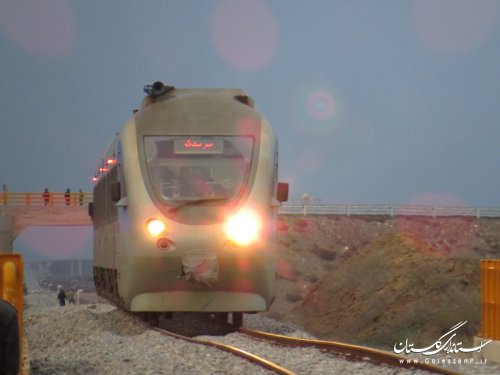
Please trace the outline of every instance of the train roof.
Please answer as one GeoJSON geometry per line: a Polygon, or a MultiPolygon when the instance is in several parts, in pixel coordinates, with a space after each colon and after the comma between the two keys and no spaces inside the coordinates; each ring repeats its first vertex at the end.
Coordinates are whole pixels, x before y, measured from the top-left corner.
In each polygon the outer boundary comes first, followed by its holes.
{"type": "Polygon", "coordinates": [[[242,89],[236,88],[177,88],[173,86],[166,85],[159,81],[152,84],[144,86],[144,91],[147,95],[143,100],[141,104],[141,109],[155,102],[193,94],[232,98],[252,107],[254,106],[254,102],[253,98],[247,95],[242,89]]]}

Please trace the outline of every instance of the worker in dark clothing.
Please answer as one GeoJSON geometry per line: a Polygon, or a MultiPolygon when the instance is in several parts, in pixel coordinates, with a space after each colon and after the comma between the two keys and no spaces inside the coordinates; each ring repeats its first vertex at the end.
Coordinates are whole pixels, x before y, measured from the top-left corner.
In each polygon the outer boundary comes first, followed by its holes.
{"type": "Polygon", "coordinates": [[[58,300],[59,300],[60,306],[65,306],[66,295],[63,289],[61,287],[57,296],[58,300]]]}
{"type": "Polygon", "coordinates": [[[17,375],[19,370],[20,358],[20,344],[17,311],[11,304],[0,298],[0,375],[17,375]]]}

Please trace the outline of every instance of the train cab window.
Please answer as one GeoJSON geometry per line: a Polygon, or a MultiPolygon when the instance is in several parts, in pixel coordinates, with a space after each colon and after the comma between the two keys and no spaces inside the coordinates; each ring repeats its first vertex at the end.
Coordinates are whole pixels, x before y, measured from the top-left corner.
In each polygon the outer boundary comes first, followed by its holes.
{"type": "Polygon", "coordinates": [[[162,201],[171,202],[182,200],[192,200],[215,197],[234,198],[239,195],[250,171],[253,146],[253,138],[240,136],[197,137],[183,136],[170,137],[164,136],[146,136],[144,140],[147,165],[150,183],[157,195],[162,201]]]}

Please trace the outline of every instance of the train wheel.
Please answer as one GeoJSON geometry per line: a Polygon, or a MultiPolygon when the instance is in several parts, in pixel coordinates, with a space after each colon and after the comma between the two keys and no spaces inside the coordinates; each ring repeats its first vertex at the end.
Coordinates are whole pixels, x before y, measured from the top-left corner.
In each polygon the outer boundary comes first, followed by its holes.
{"type": "Polygon", "coordinates": [[[147,312],[147,320],[149,324],[155,327],[159,326],[159,323],[160,313],[153,312],[149,312],[148,314],[147,312]]]}
{"type": "Polygon", "coordinates": [[[160,313],[150,312],[140,312],[136,314],[139,316],[138,317],[142,320],[153,326],[157,326],[159,325],[159,321],[160,313]]]}
{"type": "Polygon", "coordinates": [[[232,325],[236,328],[238,328],[242,326],[243,322],[243,312],[233,312],[232,315],[232,325]]]}
{"type": "Polygon", "coordinates": [[[215,318],[217,322],[223,323],[227,323],[228,321],[228,313],[226,312],[218,312],[220,313],[215,313],[215,318]]]}

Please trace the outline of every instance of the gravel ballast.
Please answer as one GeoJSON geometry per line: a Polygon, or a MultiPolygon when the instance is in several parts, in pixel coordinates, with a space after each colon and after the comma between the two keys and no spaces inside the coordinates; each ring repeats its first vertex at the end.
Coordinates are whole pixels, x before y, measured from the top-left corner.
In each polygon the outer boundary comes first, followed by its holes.
{"type": "MultiPolygon", "coordinates": [[[[26,294],[27,308],[25,312],[25,333],[29,345],[32,374],[56,375],[69,374],[205,374],[271,374],[272,372],[226,352],[214,348],[164,336],[136,317],[107,303],[57,306],[54,293],[26,294]]],[[[354,362],[330,355],[315,349],[293,349],[280,347],[246,337],[236,332],[231,334],[204,336],[199,338],[230,344],[275,362],[300,374],[323,374],[342,373],[367,374],[422,373],[395,369],[364,362],[354,362]]],[[[261,314],[245,315],[245,326],[249,328],[301,337],[312,337],[290,325],[267,318],[261,314]]],[[[498,368],[482,365],[468,367],[464,373],[483,374],[498,373],[498,368]]]]}

